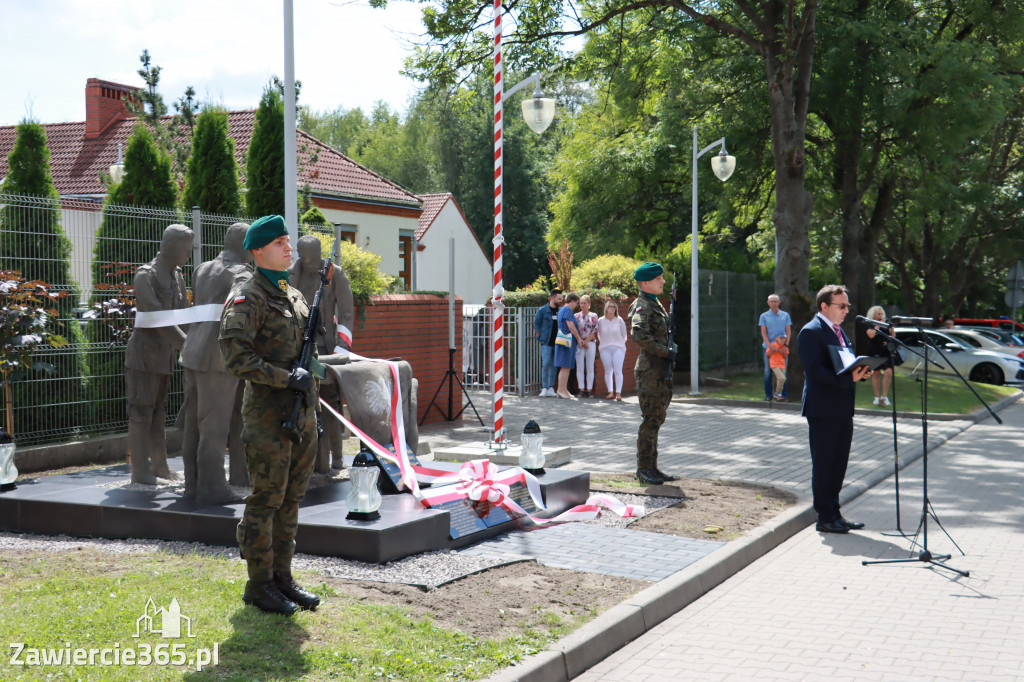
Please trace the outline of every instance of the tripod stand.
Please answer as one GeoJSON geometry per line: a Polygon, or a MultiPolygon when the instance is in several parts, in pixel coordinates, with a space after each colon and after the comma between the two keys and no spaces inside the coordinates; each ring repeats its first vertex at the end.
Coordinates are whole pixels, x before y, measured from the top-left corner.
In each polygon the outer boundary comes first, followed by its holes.
{"type": "Polygon", "coordinates": [[[457,382],[460,390],[465,395],[468,406],[472,408],[481,426],[485,426],[470,397],[454,368],[455,348],[449,347],[449,366],[418,425],[422,425],[432,407],[436,407],[448,421],[453,421],[461,416],[467,405],[463,405],[457,413],[453,414],[454,386],[453,382],[457,382]],[[447,415],[442,411],[440,406],[435,404],[437,397],[447,382],[448,388],[448,400],[447,415]]]}
{"type": "Polygon", "coordinates": [[[932,554],[928,546],[928,520],[930,516],[963,557],[963,551],[943,526],[931,504],[928,492],[928,435],[927,412],[927,392],[930,363],[942,367],[929,358],[929,350],[935,350],[939,354],[989,411],[1000,424],[999,418],[949,361],[940,349],[926,341],[927,336],[919,324],[918,329],[924,348],[924,370],[923,379],[917,379],[921,384],[923,455],[923,476],[922,511],[918,527],[912,539],[911,550],[917,545],[918,537],[922,537],[921,548],[916,557],[904,559],[862,561],[862,565],[922,562],[946,569],[968,578],[970,572],[961,570],[943,563],[951,558],[950,554],[932,554]]]}

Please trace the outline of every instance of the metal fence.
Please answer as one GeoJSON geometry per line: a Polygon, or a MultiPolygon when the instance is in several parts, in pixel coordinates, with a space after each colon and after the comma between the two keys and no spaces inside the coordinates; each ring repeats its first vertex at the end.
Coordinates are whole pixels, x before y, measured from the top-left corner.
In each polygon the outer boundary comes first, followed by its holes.
{"type": "MultiPolygon", "coordinates": [[[[53,365],[53,373],[34,371],[11,382],[15,435],[20,446],[61,442],[102,434],[123,432],[127,427],[124,369],[125,346],[113,343],[110,331],[102,321],[84,319],[81,314],[112,293],[95,285],[131,284],[131,269],[155,258],[164,229],[174,222],[191,227],[197,235],[193,258],[183,269],[187,283],[197,264],[213,258],[221,250],[225,231],[234,222],[250,222],[246,217],[151,209],[79,200],[0,194],[0,269],[19,271],[26,279],[46,281],[52,291],[65,291],[70,295],[59,302],[55,332],[67,338],[70,344],[58,349],[40,349],[32,355],[34,363],[53,365]],[[111,263],[125,263],[117,275],[111,263]]],[[[179,367],[172,377],[167,402],[168,425],[174,422],[183,398],[182,373],[179,367]]],[[[4,394],[0,391],[0,405],[6,408],[4,394]]]]}
{"type": "MultiPolygon", "coordinates": [[[[758,281],[754,274],[719,271],[698,270],[699,337],[699,362],[701,371],[739,366],[762,361],[761,337],[758,323],[759,315],[767,309],[767,297],[775,290],[772,282],[758,281]]],[[[684,307],[677,304],[677,328],[679,332],[680,360],[684,360],[688,369],[689,328],[689,296],[685,296],[686,300],[684,307]],[[684,317],[680,319],[679,312],[683,312],[684,317]]],[[[677,301],[682,302],[684,295],[681,291],[677,301]]]]}
{"type": "MultiPolygon", "coordinates": [[[[541,358],[539,345],[534,340],[533,323],[538,307],[506,307],[504,313],[505,374],[504,379],[505,390],[522,396],[541,389],[541,358]]],[[[492,390],[493,363],[490,350],[494,316],[493,306],[463,305],[463,374],[466,388],[476,390],[492,390]]]]}

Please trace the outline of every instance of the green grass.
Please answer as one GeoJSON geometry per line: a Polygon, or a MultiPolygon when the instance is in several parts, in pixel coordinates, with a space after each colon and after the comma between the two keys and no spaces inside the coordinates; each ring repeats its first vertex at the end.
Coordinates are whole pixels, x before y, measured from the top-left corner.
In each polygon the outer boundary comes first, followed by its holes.
{"type": "MultiPolygon", "coordinates": [[[[969,414],[983,408],[967,387],[956,377],[930,375],[928,383],[928,413],[969,414]]],[[[764,402],[763,372],[738,374],[729,378],[729,385],[725,387],[702,387],[702,397],[723,398],[764,402]]],[[[897,370],[894,380],[899,411],[921,412],[921,383],[907,377],[907,373],[897,370]]],[[[1018,393],[1020,389],[971,382],[971,386],[991,405],[1006,396],[1018,393]]],[[[870,379],[857,384],[856,404],[857,408],[890,409],[873,405],[873,390],[870,379]]],[[[791,395],[792,402],[799,404],[800,395],[791,395]]]]}
{"type": "MultiPolygon", "coordinates": [[[[437,627],[429,618],[413,619],[399,608],[366,603],[333,591],[325,583],[314,589],[324,602],[316,612],[303,612],[291,618],[268,615],[242,605],[240,596],[244,581],[244,566],[236,560],[166,554],[112,555],[90,549],[60,554],[37,552],[6,556],[0,570],[0,636],[6,655],[0,663],[0,680],[66,679],[105,680],[458,680],[483,678],[542,648],[553,639],[579,626],[580,622],[568,623],[547,635],[531,630],[496,642],[437,627]],[[86,665],[11,666],[14,641],[36,649],[112,648],[142,650],[146,645],[183,644],[186,657],[195,659],[198,649],[218,649],[220,662],[196,673],[195,666],[151,665],[147,667],[86,665]],[[180,640],[145,632],[135,639],[136,623],[150,597],[158,607],[166,607],[176,597],[182,614],[192,619],[193,638],[187,638],[184,623],[180,640]]],[[[315,576],[305,575],[299,579],[314,584],[315,576]]]]}

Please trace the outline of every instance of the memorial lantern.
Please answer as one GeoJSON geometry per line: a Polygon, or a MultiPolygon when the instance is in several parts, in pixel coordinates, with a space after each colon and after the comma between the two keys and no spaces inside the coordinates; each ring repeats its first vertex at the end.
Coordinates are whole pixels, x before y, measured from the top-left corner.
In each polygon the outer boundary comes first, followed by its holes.
{"type": "Polygon", "coordinates": [[[15,445],[13,439],[6,430],[0,427],[0,492],[5,492],[14,489],[18,473],[14,463],[15,445]]]}
{"type": "Polygon", "coordinates": [[[346,518],[352,520],[372,521],[381,518],[378,510],[383,500],[377,486],[377,479],[379,475],[379,470],[374,460],[374,455],[364,445],[360,450],[349,469],[351,488],[346,498],[346,503],[350,511],[346,518]]]}
{"type": "Polygon", "coordinates": [[[534,420],[530,420],[525,426],[521,438],[521,453],[519,459],[519,466],[529,472],[536,475],[544,473],[545,456],[542,448],[543,444],[543,437],[540,427],[534,420]]]}

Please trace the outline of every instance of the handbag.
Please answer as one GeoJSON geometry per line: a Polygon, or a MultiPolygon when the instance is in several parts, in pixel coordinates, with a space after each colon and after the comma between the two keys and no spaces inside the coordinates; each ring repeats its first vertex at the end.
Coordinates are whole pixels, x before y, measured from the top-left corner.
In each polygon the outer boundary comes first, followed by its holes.
{"type": "Polygon", "coordinates": [[[572,343],[572,337],[571,333],[563,332],[559,330],[556,335],[555,343],[557,346],[570,347],[571,349],[572,343]]]}

